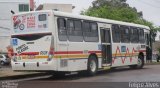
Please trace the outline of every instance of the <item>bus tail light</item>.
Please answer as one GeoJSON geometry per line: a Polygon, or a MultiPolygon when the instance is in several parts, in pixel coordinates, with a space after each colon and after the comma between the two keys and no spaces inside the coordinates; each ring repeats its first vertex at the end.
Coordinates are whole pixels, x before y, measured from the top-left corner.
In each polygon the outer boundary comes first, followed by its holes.
{"type": "Polygon", "coordinates": [[[53,57],[54,49],[55,48],[50,48],[50,49],[47,61],[51,61],[53,57]]]}

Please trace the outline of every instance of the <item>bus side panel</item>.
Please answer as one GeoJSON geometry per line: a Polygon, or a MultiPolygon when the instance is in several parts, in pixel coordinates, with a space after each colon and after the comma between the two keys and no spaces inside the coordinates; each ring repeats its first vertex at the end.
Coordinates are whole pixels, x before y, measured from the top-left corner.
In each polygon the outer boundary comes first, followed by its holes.
{"type": "Polygon", "coordinates": [[[123,66],[137,64],[138,56],[139,52],[135,52],[137,48],[139,45],[140,44],[132,44],[128,43],[130,44],[122,43],[113,43],[112,50],[112,67],[123,66]]]}
{"type": "Polygon", "coordinates": [[[54,21],[56,26],[55,27],[55,39],[54,37],[55,45],[55,52],[56,54],[54,55],[54,59],[58,60],[57,61],[57,71],[74,71],[87,70],[87,66],[88,60],[89,55],[92,53],[96,54],[98,58],[97,58],[99,63],[99,67],[101,67],[101,54],[100,50],[98,48],[99,42],[72,42],[68,40],[66,41],[60,41],[58,35],[57,18],[59,18],[55,16],[54,21]],[[98,53],[95,52],[99,51],[98,53]]]}

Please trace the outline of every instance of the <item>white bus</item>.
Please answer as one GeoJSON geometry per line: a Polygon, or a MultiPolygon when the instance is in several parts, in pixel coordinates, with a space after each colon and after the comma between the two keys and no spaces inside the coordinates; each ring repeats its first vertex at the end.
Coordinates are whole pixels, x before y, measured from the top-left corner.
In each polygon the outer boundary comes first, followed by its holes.
{"type": "Polygon", "coordinates": [[[99,18],[91,17],[87,16],[75,15],[71,13],[67,13],[55,11],[37,11],[33,12],[29,12],[17,14],[13,15],[13,33],[11,36],[11,42],[13,47],[14,53],[12,61],[12,69],[15,71],[39,71],[64,72],[69,72],[86,71],[88,75],[94,75],[97,71],[109,68],[113,68],[121,66],[129,66],[132,68],[142,68],[144,64],[146,57],[146,47],[150,48],[149,35],[149,27],[141,25],[130,23],[99,18]]]}

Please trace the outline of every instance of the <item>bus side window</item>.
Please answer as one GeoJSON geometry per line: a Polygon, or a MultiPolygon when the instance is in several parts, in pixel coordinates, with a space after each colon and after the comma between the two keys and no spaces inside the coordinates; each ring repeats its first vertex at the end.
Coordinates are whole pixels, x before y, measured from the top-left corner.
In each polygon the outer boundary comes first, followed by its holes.
{"type": "Polygon", "coordinates": [[[74,21],[70,19],[68,19],[67,22],[67,34],[70,35],[73,33],[74,29],[74,21]]]}
{"type": "Polygon", "coordinates": [[[149,34],[146,33],[145,36],[145,41],[146,45],[149,45],[149,41],[150,37],[149,39],[149,34]]]}
{"type": "Polygon", "coordinates": [[[135,31],[133,27],[130,27],[130,31],[131,37],[130,36],[131,43],[135,43],[135,31]]]}
{"type": "Polygon", "coordinates": [[[139,29],[139,39],[140,43],[145,43],[144,32],[144,30],[143,29],[139,29]]]}
{"type": "Polygon", "coordinates": [[[89,22],[85,22],[84,20],[83,25],[83,32],[91,32],[90,25],[90,23],[89,22]]]}
{"type": "Polygon", "coordinates": [[[124,43],[129,43],[130,41],[130,32],[129,27],[125,26],[120,26],[121,30],[121,42],[124,43]]]}
{"type": "Polygon", "coordinates": [[[93,42],[98,42],[98,28],[97,23],[90,23],[91,27],[91,34],[93,35],[91,35],[93,39],[93,42]]]}
{"type": "Polygon", "coordinates": [[[74,21],[75,27],[74,33],[75,37],[75,41],[80,42],[84,41],[83,40],[83,35],[82,28],[82,24],[81,20],[76,20],[74,21]]]}
{"type": "Polygon", "coordinates": [[[57,19],[58,31],[58,36],[60,41],[67,41],[67,37],[66,24],[66,20],[63,18],[59,18],[57,19]]]}
{"type": "Polygon", "coordinates": [[[125,30],[122,25],[121,27],[120,25],[121,33],[121,42],[124,43],[125,39],[124,40],[125,36],[125,30]]]}
{"type": "Polygon", "coordinates": [[[130,27],[131,31],[131,43],[138,43],[139,41],[139,32],[137,28],[135,27],[130,27]]]}
{"type": "Polygon", "coordinates": [[[112,30],[113,42],[118,43],[120,42],[121,35],[119,25],[114,24],[113,26],[112,24],[112,30]]]}
{"type": "Polygon", "coordinates": [[[89,22],[85,21],[83,23],[83,30],[84,40],[87,42],[98,42],[99,38],[98,40],[98,28],[97,23],[93,22],[89,22]]]}
{"type": "Polygon", "coordinates": [[[82,30],[82,25],[81,27],[82,23],[81,25],[81,20],[68,19],[67,22],[67,30],[69,41],[78,42],[82,42],[83,41],[82,30]]]}
{"type": "Polygon", "coordinates": [[[129,43],[130,43],[130,28],[128,27],[127,26],[125,30],[126,36],[126,42],[129,43]]]}
{"type": "Polygon", "coordinates": [[[139,43],[139,29],[137,28],[135,28],[135,35],[134,33],[135,37],[135,42],[138,43],[139,43]]]}

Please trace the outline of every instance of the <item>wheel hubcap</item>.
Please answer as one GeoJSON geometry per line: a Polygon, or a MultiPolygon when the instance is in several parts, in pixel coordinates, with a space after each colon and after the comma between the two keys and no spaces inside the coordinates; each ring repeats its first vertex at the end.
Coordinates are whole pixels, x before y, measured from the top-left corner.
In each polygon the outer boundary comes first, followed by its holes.
{"type": "Polygon", "coordinates": [[[96,71],[96,64],[94,60],[92,60],[90,66],[91,71],[94,72],[96,71]]]}
{"type": "Polygon", "coordinates": [[[141,66],[142,64],[142,62],[140,58],[138,58],[138,66],[141,66]]]}

